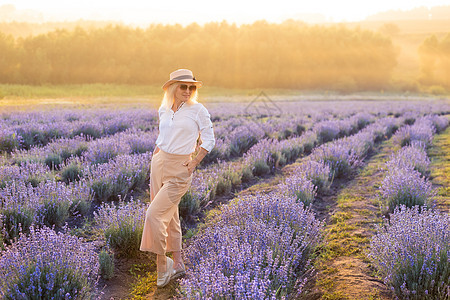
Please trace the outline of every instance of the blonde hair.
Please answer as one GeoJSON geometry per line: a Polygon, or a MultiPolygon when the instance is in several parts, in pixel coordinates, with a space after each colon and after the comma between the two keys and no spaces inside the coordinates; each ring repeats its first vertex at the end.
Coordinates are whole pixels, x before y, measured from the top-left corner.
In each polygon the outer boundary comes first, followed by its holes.
{"type": "MultiPolygon", "coordinates": [[[[182,82],[176,82],[172,84],[165,90],[165,91],[162,102],[161,103],[161,107],[163,107],[167,110],[171,109],[172,106],[174,102],[175,92],[178,86],[182,84],[182,82]]],[[[197,103],[198,95],[198,89],[196,89],[196,91],[192,93],[190,99],[185,103],[189,104],[193,104],[197,103]]]]}

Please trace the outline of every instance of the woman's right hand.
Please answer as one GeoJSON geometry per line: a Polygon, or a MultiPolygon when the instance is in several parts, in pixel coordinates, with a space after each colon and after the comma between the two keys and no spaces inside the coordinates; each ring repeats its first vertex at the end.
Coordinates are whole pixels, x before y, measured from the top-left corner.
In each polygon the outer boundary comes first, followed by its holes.
{"type": "Polygon", "coordinates": [[[158,146],[156,146],[153,152],[152,156],[158,153],[160,150],[158,146]]]}

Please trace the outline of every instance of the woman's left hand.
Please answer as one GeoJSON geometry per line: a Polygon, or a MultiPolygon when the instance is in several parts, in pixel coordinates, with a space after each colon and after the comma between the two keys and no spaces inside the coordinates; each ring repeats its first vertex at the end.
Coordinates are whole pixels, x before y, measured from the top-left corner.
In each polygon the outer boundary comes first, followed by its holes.
{"type": "Polygon", "coordinates": [[[193,160],[189,160],[183,163],[184,166],[187,166],[189,173],[189,175],[192,175],[197,165],[197,163],[195,159],[193,160]]]}
{"type": "Polygon", "coordinates": [[[190,160],[184,162],[183,165],[188,167],[189,175],[193,175],[192,174],[197,166],[198,166],[208,152],[208,151],[201,147],[200,147],[197,155],[194,159],[190,160]]]}

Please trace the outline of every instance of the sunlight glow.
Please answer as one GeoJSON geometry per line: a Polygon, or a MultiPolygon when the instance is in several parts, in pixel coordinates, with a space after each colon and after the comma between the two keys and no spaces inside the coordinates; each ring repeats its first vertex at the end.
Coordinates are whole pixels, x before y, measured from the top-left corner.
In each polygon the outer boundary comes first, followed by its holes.
{"type": "Polygon", "coordinates": [[[152,1],[144,2],[140,0],[117,0],[113,1],[107,0],[81,0],[77,1],[63,0],[58,1],[54,0],[0,0],[0,5],[11,4],[21,10],[32,10],[42,14],[45,20],[61,21],[82,19],[99,20],[115,20],[133,24],[144,24],[157,23],[172,24],[179,23],[185,25],[195,22],[201,24],[213,21],[226,21],[239,24],[252,22],[264,19],[270,22],[280,22],[289,18],[315,22],[327,22],[360,21],[371,15],[384,11],[393,10],[408,10],[418,7],[429,7],[449,4],[449,0],[405,0],[397,1],[387,0],[369,1],[347,0],[335,1],[331,0],[301,1],[282,0],[274,1],[244,1],[240,0],[218,1],[208,0],[186,1],[175,0],[169,1],[152,1]]]}

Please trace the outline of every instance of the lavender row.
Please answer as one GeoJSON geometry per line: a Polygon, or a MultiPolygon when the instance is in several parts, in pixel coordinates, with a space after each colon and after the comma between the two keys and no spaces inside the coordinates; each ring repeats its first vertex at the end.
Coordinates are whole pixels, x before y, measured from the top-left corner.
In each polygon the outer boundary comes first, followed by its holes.
{"type": "Polygon", "coordinates": [[[380,186],[380,196],[390,215],[383,225],[378,227],[376,235],[372,238],[368,255],[385,283],[392,291],[397,299],[448,299],[450,295],[448,288],[450,284],[450,215],[433,210],[433,199],[434,193],[431,183],[428,179],[430,161],[425,150],[431,145],[433,133],[443,131],[449,124],[448,118],[435,116],[425,116],[414,123],[400,130],[393,139],[398,145],[403,147],[393,154],[386,163],[387,173],[380,186]]]}
{"type": "Polygon", "coordinates": [[[368,256],[383,281],[391,290],[397,299],[426,300],[445,300],[450,298],[449,288],[450,284],[450,214],[436,211],[421,209],[419,205],[411,208],[401,205],[395,208],[389,219],[377,228],[377,233],[371,240],[368,256]]]}
{"type": "Polygon", "coordinates": [[[435,132],[444,130],[448,125],[448,121],[445,117],[431,116],[426,116],[416,120],[413,125],[408,125],[400,129],[393,137],[393,142],[403,147],[391,156],[386,164],[387,172],[380,186],[380,198],[387,211],[392,213],[395,207],[402,204],[411,207],[417,205],[427,205],[431,208],[434,194],[431,183],[426,177],[429,172],[429,160],[425,150],[431,145],[433,136],[435,132]]]}
{"type": "Polygon", "coordinates": [[[271,139],[282,140],[301,135],[306,129],[309,123],[314,123],[313,130],[318,136],[319,142],[327,142],[339,136],[344,136],[355,132],[373,121],[374,116],[367,113],[360,113],[341,120],[331,120],[325,116],[322,116],[323,120],[317,120],[313,122],[297,117],[288,117],[278,118],[272,117],[265,121],[260,119],[251,118],[245,119],[241,118],[233,119],[216,126],[215,131],[217,138],[216,146],[206,159],[210,160],[228,160],[234,157],[240,157],[256,144],[262,139],[271,139]]]}
{"type": "Polygon", "coordinates": [[[93,246],[79,238],[66,233],[56,233],[52,228],[44,227],[38,229],[31,226],[29,235],[21,234],[17,241],[0,253],[0,299],[93,299],[98,293],[96,287],[98,280],[98,272],[99,266],[98,255],[95,251],[93,246]]]}
{"type": "MultiPolygon", "coordinates": [[[[16,150],[12,152],[11,159],[12,163],[19,165],[30,161],[44,163],[53,169],[59,169],[61,164],[72,157],[84,157],[86,161],[92,164],[105,163],[116,156],[122,154],[129,154],[151,152],[153,151],[158,133],[158,130],[143,131],[139,129],[130,128],[122,132],[112,135],[94,139],[90,136],[76,136],[72,138],[63,138],[55,140],[42,147],[38,146],[33,147],[27,150],[16,150]]],[[[217,146],[209,156],[208,160],[213,161],[220,157],[228,159],[232,156],[240,156],[250,147],[263,137],[270,135],[277,135],[276,130],[281,130],[280,128],[285,128],[283,132],[287,130],[284,123],[279,122],[270,126],[262,126],[261,124],[250,121],[242,123],[246,119],[237,119],[238,123],[234,124],[234,128],[227,128],[227,126],[217,126],[216,132],[224,131],[228,131],[229,137],[223,139],[217,138],[217,146]]],[[[301,134],[302,130],[298,130],[297,134],[301,134]]]]}
{"type": "MultiPolygon", "coordinates": [[[[76,110],[62,109],[55,111],[39,111],[30,113],[18,112],[3,112],[0,116],[0,151],[11,152],[16,149],[29,149],[34,146],[39,147],[46,145],[56,139],[63,138],[72,138],[76,136],[89,136],[94,139],[131,129],[147,131],[157,128],[157,109],[126,108],[128,109],[98,109],[76,110]]],[[[448,107],[443,103],[423,103],[417,104],[410,102],[382,102],[372,103],[356,101],[346,101],[326,102],[330,104],[328,109],[323,110],[323,102],[302,101],[284,102],[279,100],[278,104],[270,103],[272,107],[265,104],[262,111],[256,102],[249,107],[249,103],[222,103],[218,106],[213,103],[207,103],[218,132],[218,136],[226,145],[228,141],[222,139],[221,131],[228,137],[230,130],[230,125],[233,126],[233,118],[244,119],[250,116],[251,122],[256,123],[266,132],[277,132],[277,138],[284,138],[299,131],[296,125],[305,125],[301,123],[316,123],[323,120],[338,117],[346,117],[362,112],[369,112],[375,115],[401,115],[418,111],[429,114],[448,111],[448,107]],[[272,123],[275,118],[282,115],[278,122],[272,123]],[[286,120],[295,121],[286,127],[286,120]],[[307,116],[306,120],[296,117],[300,115],[307,116]],[[269,127],[274,127],[273,131],[264,129],[269,127]],[[261,118],[266,113],[267,118],[261,118]],[[257,114],[257,119],[253,118],[257,114]]],[[[241,145],[237,142],[235,146],[239,151],[241,145]]],[[[225,152],[221,155],[229,155],[230,153],[225,152]]],[[[236,149],[227,149],[235,151],[236,149]]]]}
{"type": "Polygon", "coordinates": [[[203,230],[193,237],[185,251],[185,258],[190,267],[187,272],[187,277],[180,281],[179,294],[184,299],[272,299],[281,298],[294,293],[301,293],[308,272],[311,268],[310,257],[320,239],[320,230],[321,224],[314,218],[313,213],[292,197],[286,197],[276,194],[260,195],[234,199],[232,203],[222,207],[217,216],[208,221],[203,230]]]}
{"type": "Polygon", "coordinates": [[[315,122],[328,119],[332,116],[350,116],[362,112],[371,113],[378,116],[392,116],[397,117],[409,114],[416,115],[418,111],[425,115],[440,114],[448,114],[450,111],[448,104],[445,100],[439,101],[415,101],[414,99],[406,100],[390,100],[376,99],[376,101],[363,101],[359,99],[351,100],[342,99],[334,100],[315,99],[314,97],[296,95],[293,97],[285,96],[265,98],[255,98],[251,103],[247,102],[238,102],[228,99],[218,102],[208,102],[207,107],[211,114],[215,119],[224,120],[238,116],[261,115],[272,116],[276,115],[305,116],[315,122]]]}
{"type": "Polygon", "coordinates": [[[158,130],[154,130],[145,132],[138,129],[129,129],[114,135],[96,139],[95,140],[89,137],[77,137],[69,139],[65,138],[56,140],[43,147],[34,147],[28,150],[16,150],[11,155],[11,160],[12,164],[20,165],[25,162],[33,161],[45,164],[51,168],[59,170],[61,164],[73,157],[81,157],[85,162],[93,165],[96,164],[106,163],[117,156],[123,154],[133,154],[149,152],[153,151],[158,134],[158,130]]]}
{"type": "Polygon", "coordinates": [[[145,131],[154,129],[157,125],[157,114],[156,110],[125,110],[121,111],[115,110],[95,110],[70,110],[46,111],[27,113],[3,113],[0,119],[0,151],[11,152],[16,149],[29,149],[32,147],[38,147],[46,145],[56,139],[63,138],[72,138],[78,136],[88,136],[94,139],[124,131],[131,128],[140,129],[145,131]]]}
{"type": "MultiPolygon", "coordinates": [[[[287,163],[293,161],[305,153],[311,152],[312,159],[330,168],[330,179],[334,176],[346,176],[352,168],[358,166],[360,162],[372,147],[374,142],[390,134],[401,124],[402,120],[389,117],[377,121],[361,131],[361,133],[348,138],[341,138],[336,142],[323,144],[316,147],[319,143],[317,134],[313,130],[305,132],[302,136],[280,141],[276,140],[263,140],[254,146],[246,153],[241,161],[235,162],[221,162],[209,168],[198,171],[194,174],[193,183],[188,193],[184,196],[180,205],[180,209],[182,216],[194,215],[200,210],[213,202],[216,196],[230,192],[233,188],[250,181],[256,176],[263,176],[272,172],[287,163]]],[[[330,128],[335,127],[339,128],[339,124],[346,124],[340,120],[335,126],[328,122],[330,128]]],[[[322,180],[318,177],[325,176],[317,174],[316,181],[322,180]]]]}
{"type": "Polygon", "coordinates": [[[70,216],[83,215],[87,213],[91,206],[92,198],[91,190],[86,182],[82,181],[73,184],[67,185],[62,182],[53,181],[49,180],[34,187],[21,181],[15,181],[6,184],[4,188],[0,190],[0,219],[1,231],[0,236],[5,243],[10,243],[14,238],[18,237],[20,232],[26,233],[32,225],[42,226],[43,225],[51,227],[55,225],[61,227],[70,216]]]}
{"type": "Polygon", "coordinates": [[[308,157],[304,158],[300,165],[299,165],[292,170],[291,175],[286,177],[278,190],[284,191],[287,196],[296,197],[297,201],[300,201],[307,205],[311,204],[318,193],[322,193],[328,190],[334,178],[349,176],[356,168],[360,167],[366,155],[373,150],[375,143],[389,137],[400,125],[403,120],[390,117],[380,119],[365,128],[356,134],[351,136],[342,138],[326,144],[316,147],[308,157]]]}
{"type": "MultiPolygon", "coordinates": [[[[157,111],[153,109],[145,110],[128,109],[121,111],[88,110],[78,111],[44,112],[3,114],[0,120],[0,151],[12,152],[17,149],[30,149],[34,147],[41,147],[60,139],[70,139],[76,137],[83,137],[86,139],[97,139],[128,130],[152,131],[157,129],[157,111]]],[[[283,120],[279,118],[278,122],[255,119],[248,122],[248,124],[253,123],[263,130],[263,134],[270,133],[278,128],[283,128],[283,120]]],[[[230,126],[233,128],[242,123],[245,118],[241,117],[237,123],[233,119],[221,121],[217,120],[214,122],[219,134],[219,140],[221,137],[220,132],[225,132],[230,135],[230,126]]]]}

